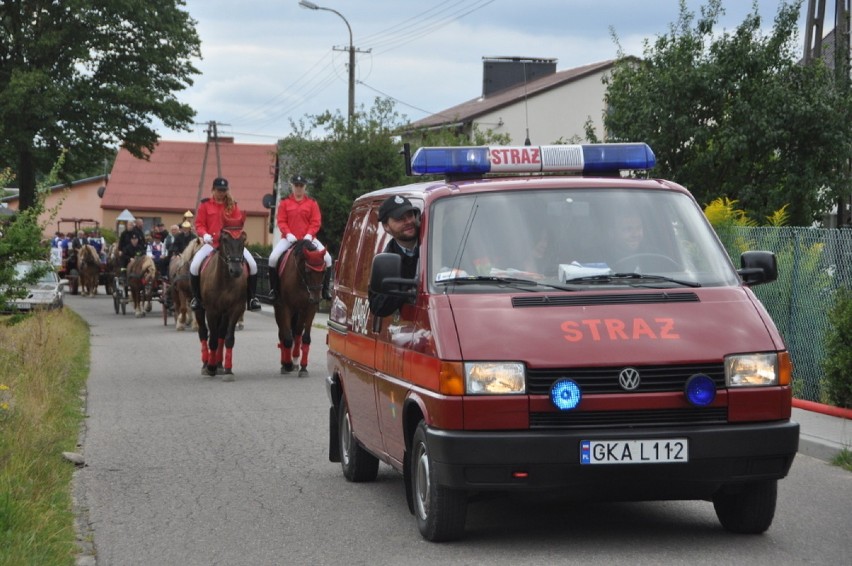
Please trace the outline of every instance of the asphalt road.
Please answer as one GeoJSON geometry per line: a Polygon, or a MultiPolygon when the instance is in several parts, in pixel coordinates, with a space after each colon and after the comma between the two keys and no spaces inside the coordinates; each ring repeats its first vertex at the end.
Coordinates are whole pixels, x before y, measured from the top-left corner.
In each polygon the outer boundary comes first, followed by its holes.
{"type": "Polygon", "coordinates": [[[198,335],[164,327],[158,305],[145,319],[114,314],[112,299],[102,294],[93,299],[67,295],[66,303],[90,324],[92,355],[82,447],[86,463],[75,475],[74,492],[90,554],[81,556],[79,562],[100,565],[451,564],[732,564],[767,565],[848,563],[852,552],[852,473],[799,454],[789,477],[781,482],[775,523],[761,536],[735,536],[721,529],[710,502],[688,502],[579,504],[550,497],[499,497],[469,505],[466,539],[450,544],[430,544],[421,538],[405,503],[402,477],[383,464],[376,483],[350,484],[343,479],[339,465],[327,461],[328,403],[323,383],[325,368],[325,331],[314,327],[308,378],[280,375],[276,325],[267,304],[262,313],[246,313],[246,329],[238,332],[234,354],[235,383],[201,376],[198,335]]]}

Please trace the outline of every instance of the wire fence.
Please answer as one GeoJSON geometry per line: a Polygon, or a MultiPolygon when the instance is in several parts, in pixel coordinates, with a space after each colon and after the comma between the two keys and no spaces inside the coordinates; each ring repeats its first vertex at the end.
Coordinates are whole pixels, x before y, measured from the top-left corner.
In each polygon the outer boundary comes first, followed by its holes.
{"type": "Polygon", "coordinates": [[[823,377],[822,362],[825,357],[825,339],[829,326],[829,311],[833,308],[836,289],[843,287],[849,288],[852,283],[852,229],[830,229],[779,227],[736,227],[718,230],[719,235],[735,264],[740,266],[740,254],[746,250],[769,250],[777,255],[779,276],[776,282],[753,287],[755,294],[765,306],[785,340],[794,364],[794,396],[799,399],[824,403],[829,402],[823,391],[823,377]]]}

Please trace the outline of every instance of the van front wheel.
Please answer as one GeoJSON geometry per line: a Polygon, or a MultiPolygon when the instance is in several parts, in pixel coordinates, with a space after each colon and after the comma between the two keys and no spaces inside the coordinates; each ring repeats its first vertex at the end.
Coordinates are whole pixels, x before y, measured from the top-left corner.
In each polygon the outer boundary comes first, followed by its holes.
{"type": "Polygon", "coordinates": [[[425,539],[435,542],[457,540],[463,536],[467,509],[467,494],[463,491],[451,489],[440,485],[435,480],[433,464],[430,457],[426,435],[426,426],[424,421],[420,421],[412,441],[412,456],[410,460],[410,472],[411,490],[413,495],[414,511],[419,531],[425,539]]]}
{"type": "Polygon", "coordinates": [[[719,521],[726,530],[736,533],[747,534],[759,534],[765,532],[773,521],[776,506],[777,494],[777,480],[764,481],[749,483],[727,491],[723,490],[713,496],[713,503],[719,521]]]}
{"type": "Polygon", "coordinates": [[[343,397],[340,405],[338,437],[340,445],[340,460],[343,473],[346,479],[352,482],[367,482],[374,481],[377,476],[379,462],[377,458],[365,450],[358,442],[352,432],[350,412],[345,397],[343,397]]]}

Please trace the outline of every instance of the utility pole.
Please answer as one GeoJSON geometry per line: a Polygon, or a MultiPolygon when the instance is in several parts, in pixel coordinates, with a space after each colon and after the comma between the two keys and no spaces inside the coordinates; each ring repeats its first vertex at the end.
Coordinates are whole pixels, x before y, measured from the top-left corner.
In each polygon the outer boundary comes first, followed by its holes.
{"type": "Polygon", "coordinates": [[[299,5],[307,9],[328,11],[333,13],[340,17],[346,25],[349,33],[349,47],[332,47],[336,51],[348,51],[349,55],[348,76],[348,126],[351,131],[355,110],[355,55],[356,51],[360,53],[369,53],[372,49],[364,50],[356,49],[354,46],[352,29],[347,19],[339,12],[333,9],[319,6],[308,0],[300,0],[299,5]]]}

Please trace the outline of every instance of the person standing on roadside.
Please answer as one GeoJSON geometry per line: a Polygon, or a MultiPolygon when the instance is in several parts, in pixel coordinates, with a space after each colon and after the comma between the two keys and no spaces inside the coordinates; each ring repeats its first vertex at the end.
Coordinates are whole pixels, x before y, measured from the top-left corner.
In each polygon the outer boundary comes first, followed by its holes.
{"type": "MultiPolygon", "coordinates": [[[[213,197],[202,199],[195,217],[197,234],[203,239],[204,244],[194,256],[190,265],[191,285],[193,296],[189,307],[194,311],[203,310],[200,298],[200,269],[204,259],[218,247],[220,232],[229,225],[225,219],[244,218],[244,214],[238,207],[236,202],[230,194],[228,181],[224,178],[215,178],[212,187],[213,197]]],[[[261,305],[256,297],[257,273],[257,264],[248,249],[244,248],[243,256],[249,267],[248,289],[247,296],[247,308],[251,311],[261,310],[261,305]]]]}
{"type": "Polygon", "coordinates": [[[325,247],[315,236],[321,227],[321,211],[316,200],[306,194],[307,181],[302,175],[296,174],[290,178],[291,194],[279,203],[277,213],[277,224],[281,234],[281,240],[276,244],[269,257],[269,275],[270,297],[274,302],[278,297],[279,278],[277,269],[279,260],[289,247],[299,239],[303,239],[314,244],[315,248],[320,251],[326,250],[324,258],[326,266],[325,276],[323,280],[322,295],[324,299],[329,299],[329,282],[332,259],[325,247]]]}

